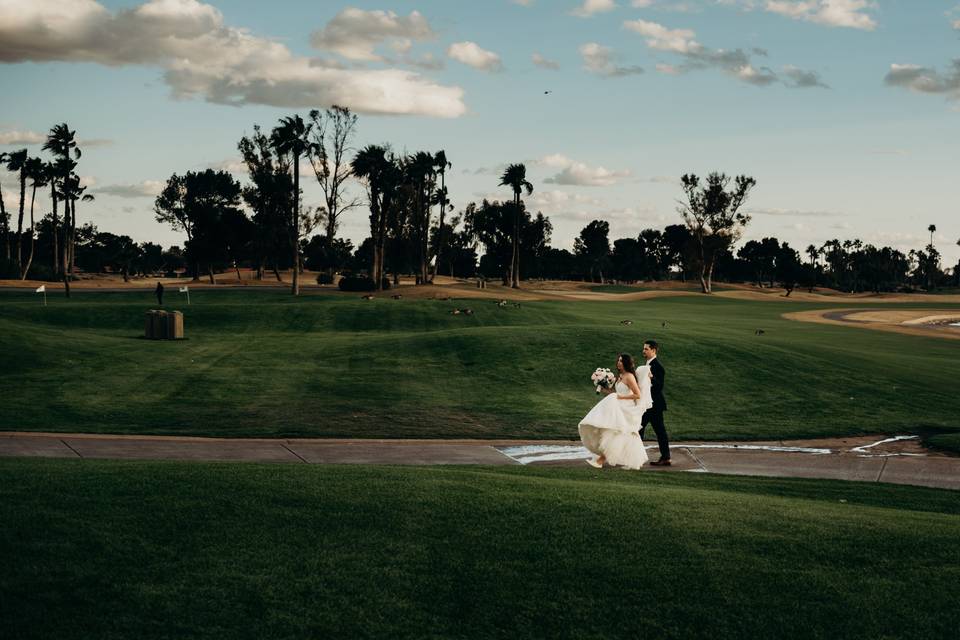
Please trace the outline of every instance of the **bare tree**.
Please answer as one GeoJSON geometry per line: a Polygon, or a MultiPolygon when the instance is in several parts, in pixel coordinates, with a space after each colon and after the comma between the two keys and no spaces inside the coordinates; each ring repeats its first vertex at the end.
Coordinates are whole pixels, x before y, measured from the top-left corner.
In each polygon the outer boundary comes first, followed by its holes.
{"type": "Polygon", "coordinates": [[[347,154],[353,150],[350,145],[356,129],[357,116],[344,107],[334,106],[322,113],[318,110],[312,110],[309,115],[312,125],[311,143],[307,149],[309,160],[324,196],[324,210],[325,233],[327,242],[332,243],[339,227],[341,214],[360,205],[360,199],[348,195],[345,188],[348,180],[353,174],[351,163],[346,158],[347,154]]]}
{"type": "Polygon", "coordinates": [[[724,174],[714,172],[709,174],[704,185],[700,187],[700,180],[694,173],[682,176],[682,186],[687,200],[678,209],[697,243],[697,259],[703,293],[712,293],[712,273],[718,256],[722,251],[727,250],[739,239],[743,229],[750,220],[750,216],[739,211],[756,182],[754,178],[743,175],[735,177],[735,188],[730,191],[725,190],[731,179],[724,174]]]}

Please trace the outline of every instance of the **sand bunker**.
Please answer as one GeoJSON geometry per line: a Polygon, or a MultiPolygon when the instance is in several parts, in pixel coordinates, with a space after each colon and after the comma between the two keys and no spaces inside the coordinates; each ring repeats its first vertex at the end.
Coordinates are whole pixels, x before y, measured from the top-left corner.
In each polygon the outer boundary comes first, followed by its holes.
{"type": "Polygon", "coordinates": [[[808,322],[846,326],[854,326],[867,329],[886,331],[910,335],[916,335],[949,339],[960,339],[960,326],[953,325],[960,322],[960,310],[901,310],[828,309],[786,313],[782,316],[787,319],[808,322]]]}

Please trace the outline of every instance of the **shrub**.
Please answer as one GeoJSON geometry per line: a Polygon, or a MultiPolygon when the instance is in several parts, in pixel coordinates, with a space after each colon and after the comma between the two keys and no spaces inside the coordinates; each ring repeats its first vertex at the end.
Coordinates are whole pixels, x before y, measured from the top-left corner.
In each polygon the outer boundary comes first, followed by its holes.
{"type": "Polygon", "coordinates": [[[318,285],[329,285],[334,283],[334,275],[324,272],[321,273],[316,276],[316,281],[318,285]]]}

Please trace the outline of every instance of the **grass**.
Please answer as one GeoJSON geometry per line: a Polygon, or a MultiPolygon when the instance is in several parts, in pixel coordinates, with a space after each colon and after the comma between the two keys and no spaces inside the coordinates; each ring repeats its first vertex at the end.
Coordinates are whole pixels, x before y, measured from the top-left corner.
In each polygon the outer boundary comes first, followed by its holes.
{"type": "Polygon", "coordinates": [[[0,630],[5,638],[190,638],[423,637],[446,638],[530,637],[663,638],[953,638],[960,621],[960,503],[952,492],[910,487],[820,481],[625,473],[553,468],[416,468],[104,462],[0,459],[0,630]]]}
{"type": "Polygon", "coordinates": [[[617,351],[639,352],[643,339],[654,337],[663,343],[662,360],[667,368],[668,426],[674,438],[782,438],[931,431],[960,434],[960,396],[954,392],[960,369],[955,341],[783,320],[781,313],[829,306],[792,301],[749,301],[691,296],[628,302],[560,301],[522,303],[522,308],[499,308],[490,301],[472,300],[473,316],[450,316],[449,310],[465,301],[395,300],[314,295],[297,299],[278,291],[197,291],[185,312],[187,340],[178,343],[143,341],[143,313],[153,305],[150,292],[82,293],[67,301],[57,296],[44,308],[33,293],[0,292],[0,386],[7,396],[0,406],[0,430],[28,430],[230,436],[576,438],[576,423],[596,400],[587,378],[596,366],[613,366],[617,351]]]}

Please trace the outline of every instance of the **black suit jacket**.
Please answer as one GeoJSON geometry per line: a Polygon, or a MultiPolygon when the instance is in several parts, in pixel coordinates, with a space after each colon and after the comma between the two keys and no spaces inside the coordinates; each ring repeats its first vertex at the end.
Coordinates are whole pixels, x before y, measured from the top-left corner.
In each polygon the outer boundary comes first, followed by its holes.
{"type": "Polygon", "coordinates": [[[658,358],[654,358],[649,365],[652,375],[652,386],[651,390],[653,403],[653,410],[666,411],[667,405],[664,394],[665,370],[658,358]]]}

